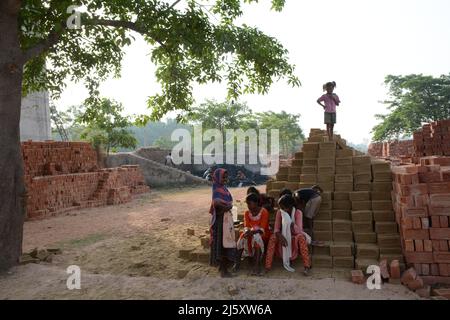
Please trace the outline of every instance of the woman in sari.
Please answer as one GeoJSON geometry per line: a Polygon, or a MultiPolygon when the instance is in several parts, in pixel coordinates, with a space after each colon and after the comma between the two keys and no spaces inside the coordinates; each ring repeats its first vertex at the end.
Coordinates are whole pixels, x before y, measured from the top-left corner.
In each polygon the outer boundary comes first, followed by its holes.
{"type": "Polygon", "coordinates": [[[219,168],[213,173],[213,188],[212,201],[210,210],[211,216],[210,230],[211,236],[210,248],[211,246],[210,263],[213,266],[218,266],[222,277],[230,277],[231,273],[228,271],[229,263],[236,263],[236,244],[234,226],[231,210],[233,206],[233,199],[231,194],[225,185],[229,176],[225,169],[219,168]]]}

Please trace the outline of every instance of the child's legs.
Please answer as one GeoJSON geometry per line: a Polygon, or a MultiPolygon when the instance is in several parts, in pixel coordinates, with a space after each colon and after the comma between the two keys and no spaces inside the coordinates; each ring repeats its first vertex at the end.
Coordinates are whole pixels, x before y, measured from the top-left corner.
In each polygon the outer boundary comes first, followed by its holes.
{"type": "Polygon", "coordinates": [[[299,252],[302,258],[303,262],[305,268],[309,268],[311,267],[311,263],[309,254],[308,245],[306,239],[303,235],[298,235],[296,240],[298,241],[299,252]]]}
{"type": "Polygon", "coordinates": [[[274,234],[272,234],[269,240],[267,247],[266,258],[265,262],[265,266],[266,270],[270,270],[272,268],[273,260],[276,248],[277,240],[276,235],[274,234]]]}

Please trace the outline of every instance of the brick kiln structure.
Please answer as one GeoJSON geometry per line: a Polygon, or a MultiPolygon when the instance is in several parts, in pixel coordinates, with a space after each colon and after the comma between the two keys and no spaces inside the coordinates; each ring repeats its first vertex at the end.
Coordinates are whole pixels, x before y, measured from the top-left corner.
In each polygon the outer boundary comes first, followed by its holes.
{"type": "Polygon", "coordinates": [[[27,219],[34,219],[52,216],[76,209],[124,203],[130,201],[133,195],[141,194],[150,191],[144,182],[144,178],[138,166],[124,166],[117,168],[99,169],[97,162],[97,154],[89,143],[77,142],[56,142],[52,141],[42,142],[27,141],[22,143],[22,148],[25,173],[25,182],[27,190],[27,198],[26,215],[27,219]]]}
{"type": "Polygon", "coordinates": [[[294,190],[318,184],[324,189],[323,198],[319,213],[314,222],[314,239],[327,242],[324,247],[314,247],[312,254],[312,261],[313,267],[339,268],[359,268],[365,271],[368,265],[377,264],[381,260],[398,260],[403,264],[403,259],[400,236],[391,199],[392,183],[392,176],[389,162],[373,159],[347,146],[344,140],[337,136],[334,142],[329,142],[325,132],[318,129],[312,129],[308,140],[303,145],[302,151],[296,153],[291,166],[281,167],[275,179],[267,184],[267,193],[277,199],[281,188],[287,188],[294,190]]]}

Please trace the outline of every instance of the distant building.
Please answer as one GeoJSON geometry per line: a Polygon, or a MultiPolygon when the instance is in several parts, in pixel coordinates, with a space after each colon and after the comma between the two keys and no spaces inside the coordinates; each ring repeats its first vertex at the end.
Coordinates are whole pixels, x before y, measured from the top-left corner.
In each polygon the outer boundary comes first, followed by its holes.
{"type": "Polygon", "coordinates": [[[52,140],[49,101],[49,96],[47,92],[37,92],[39,93],[34,93],[22,99],[22,106],[20,126],[20,135],[21,141],[33,140],[36,141],[52,140]]]}

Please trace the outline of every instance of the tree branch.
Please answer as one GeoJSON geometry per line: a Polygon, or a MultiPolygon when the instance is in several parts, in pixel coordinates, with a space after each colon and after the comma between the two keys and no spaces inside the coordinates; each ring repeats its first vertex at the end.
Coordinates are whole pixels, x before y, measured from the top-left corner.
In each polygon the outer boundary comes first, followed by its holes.
{"type": "Polygon", "coordinates": [[[35,45],[35,46],[28,49],[23,53],[22,58],[24,62],[27,62],[32,59],[38,56],[47,50],[51,49],[52,47],[58,43],[62,35],[66,29],[66,25],[62,22],[60,24],[60,28],[59,32],[56,27],[49,33],[48,37],[39,43],[35,45]]]}
{"type": "Polygon", "coordinates": [[[92,25],[97,25],[115,27],[121,27],[126,28],[130,30],[132,30],[140,34],[144,34],[147,35],[153,39],[163,47],[165,47],[164,43],[160,40],[156,38],[152,35],[146,30],[142,28],[139,27],[135,22],[120,20],[98,19],[94,19],[86,21],[85,20],[85,24],[92,25]]]}
{"type": "Polygon", "coordinates": [[[168,8],[171,9],[176,6],[180,1],[181,3],[181,0],[178,0],[176,1],[168,8]]]}

